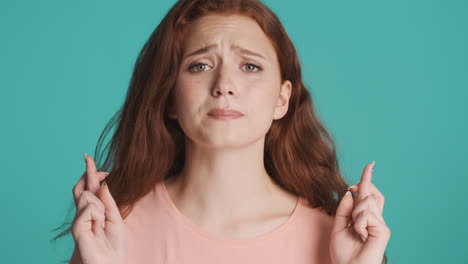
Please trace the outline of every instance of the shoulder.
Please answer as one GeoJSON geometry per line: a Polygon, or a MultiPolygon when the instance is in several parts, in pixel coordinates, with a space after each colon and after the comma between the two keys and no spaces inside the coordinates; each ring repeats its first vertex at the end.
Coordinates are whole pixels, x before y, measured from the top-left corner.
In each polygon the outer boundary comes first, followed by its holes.
{"type": "Polygon", "coordinates": [[[310,206],[310,205],[304,197],[301,201],[301,208],[299,213],[297,217],[298,225],[300,225],[302,230],[304,230],[317,239],[323,242],[329,241],[331,237],[331,233],[333,229],[335,217],[330,215],[328,215],[326,211],[319,207],[314,208],[310,206]]]}
{"type": "Polygon", "coordinates": [[[329,252],[331,236],[334,223],[334,216],[328,215],[326,211],[319,207],[315,208],[312,207],[303,199],[300,210],[295,221],[296,221],[298,240],[302,242],[303,250],[310,252],[313,259],[313,263],[331,263],[329,252]]]}

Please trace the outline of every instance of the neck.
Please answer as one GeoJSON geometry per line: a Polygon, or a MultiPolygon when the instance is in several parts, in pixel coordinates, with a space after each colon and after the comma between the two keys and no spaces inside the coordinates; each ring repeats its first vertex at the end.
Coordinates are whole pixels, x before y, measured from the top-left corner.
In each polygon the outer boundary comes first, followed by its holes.
{"type": "Polygon", "coordinates": [[[181,210],[200,218],[215,219],[242,218],[265,208],[270,208],[275,204],[285,204],[285,197],[287,196],[287,204],[296,198],[280,188],[265,171],[263,160],[264,138],[256,142],[242,147],[226,149],[205,148],[188,141],[186,145],[186,157],[183,170],[172,180],[165,184],[172,199],[181,210]]]}

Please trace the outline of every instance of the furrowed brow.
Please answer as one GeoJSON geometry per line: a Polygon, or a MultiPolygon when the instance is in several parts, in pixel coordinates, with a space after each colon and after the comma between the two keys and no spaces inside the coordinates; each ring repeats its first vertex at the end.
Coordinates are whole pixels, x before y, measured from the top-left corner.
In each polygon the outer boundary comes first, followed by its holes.
{"type": "Polygon", "coordinates": [[[266,60],[266,58],[262,55],[258,53],[247,49],[237,45],[233,45],[232,47],[231,45],[231,49],[239,53],[239,54],[246,55],[254,56],[259,57],[266,60]]]}
{"type": "Polygon", "coordinates": [[[186,58],[196,55],[202,54],[207,52],[217,46],[216,44],[210,44],[212,45],[205,46],[195,51],[190,53],[183,57],[186,58]]]}
{"type": "MultiPolygon", "coordinates": [[[[231,50],[235,51],[240,54],[243,55],[247,55],[259,57],[266,60],[265,56],[262,55],[258,53],[242,47],[237,45],[232,45],[231,48],[231,50]]],[[[205,53],[209,51],[217,46],[216,44],[212,44],[203,47],[184,56],[184,60],[185,59],[189,57],[205,53]]]]}

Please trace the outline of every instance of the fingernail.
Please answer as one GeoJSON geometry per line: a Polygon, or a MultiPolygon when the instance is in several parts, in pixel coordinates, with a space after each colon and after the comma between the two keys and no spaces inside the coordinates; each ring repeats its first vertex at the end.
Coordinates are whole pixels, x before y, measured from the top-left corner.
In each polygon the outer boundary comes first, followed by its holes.
{"type": "Polygon", "coordinates": [[[85,151],[84,156],[84,160],[86,164],[86,157],[88,156],[85,151]]]}
{"type": "Polygon", "coordinates": [[[100,172],[105,176],[109,175],[109,172],[100,172]]]}
{"type": "Polygon", "coordinates": [[[365,236],[360,235],[362,241],[365,242],[366,242],[365,238],[363,237],[365,236]]]}
{"type": "Polygon", "coordinates": [[[372,163],[372,171],[374,169],[375,161],[375,159],[372,163]]]}
{"type": "Polygon", "coordinates": [[[107,185],[105,181],[104,180],[101,184],[101,186],[106,186],[107,185]]]}
{"type": "Polygon", "coordinates": [[[345,196],[348,195],[352,194],[350,193],[352,192],[348,191],[345,193],[345,196]]]}
{"type": "Polygon", "coordinates": [[[355,185],[353,185],[349,187],[348,186],[348,190],[355,188],[357,185],[356,183],[355,185]]]}

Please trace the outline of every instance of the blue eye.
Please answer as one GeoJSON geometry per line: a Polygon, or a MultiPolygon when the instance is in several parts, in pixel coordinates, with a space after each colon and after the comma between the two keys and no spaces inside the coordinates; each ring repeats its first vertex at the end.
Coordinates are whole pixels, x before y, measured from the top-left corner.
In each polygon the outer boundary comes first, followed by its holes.
{"type": "Polygon", "coordinates": [[[252,71],[248,70],[251,72],[255,72],[261,70],[263,70],[258,66],[254,64],[248,63],[244,65],[250,66],[254,66],[249,68],[251,69],[254,68],[255,70],[255,68],[258,70],[254,71],[252,71]]]}
{"type": "MultiPolygon", "coordinates": [[[[203,63],[194,63],[196,64],[191,64],[188,68],[189,71],[198,72],[204,71],[205,70],[205,66],[209,66],[207,64],[203,63]],[[196,70],[193,70],[194,69],[196,70]]],[[[250,72],[256,72],[262,70],[262,68],[254,64],[248,63],[247,63],[243,65],[246,66],[248,66],[247,71],[250,72]]]]}
{"type": "Polygon", "coordinates": [[[191,70],[194,68],[196,68],[195,72],[204,71],[203,68],[198,67],[201,66],[207,66],[207,64],[201,63],[198,63],[190,65],[188,69],[191,70]]]}

